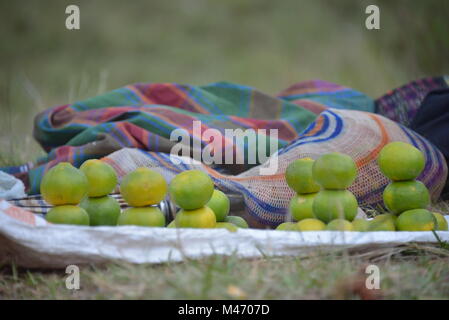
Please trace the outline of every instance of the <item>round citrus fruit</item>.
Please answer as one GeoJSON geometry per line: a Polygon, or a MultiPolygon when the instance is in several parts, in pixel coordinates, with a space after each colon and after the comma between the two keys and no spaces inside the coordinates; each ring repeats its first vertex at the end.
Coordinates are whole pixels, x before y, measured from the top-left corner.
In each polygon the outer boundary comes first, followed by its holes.
{"type": "Polygon", "coordinates": [[[91,159],[86,161],[81,165],[80,170],[84,173],[88,180],[89,185],[88,190],[88,197],[101,197],[107,195],[113,191],[117,184],[117,176],[115,171],[112,166],[100,160],[96,159],[91,159]]]}
{"type": "Polygon", "coordinates": [[[370,222],[371,221],[359,218],[357,218],[352,221],[353,229],[353,231],[364,232],[368,231],[370,222]]]}
{"type": "Polygon", "coordinates": [[[422,208],[426,208],[430,202],[430,198],[428,190],[424,184],[419,181],[412,180],[410,181],[399,181],[390,183],[385,189],[383,193],[383,200],[385,205],[392,213],[397,214],[408,210],[422,208]]]}
{"type": "Polygon", "coordinates": [[[74,205],[79,204],[82,199],[87,195],[88,187],[88,181],[84,174],[67,162],[61,162],[49,170],[43,177],[40,187],[40,192],[44,200],[50,204],[56,206],[70,204],[74,205]]]}
{"type": "Polygon", "coordinates": [[[298,224],[294,222],[285,222],[278,225],[275,230],[282,231],[299,231],[298,226],[298,224]]]}
{"type": "Polygon", "coordinates": [[[65,224],[80,225],[84,225],[89,226],[89,216],[86,211],[82,208],[77,206],[71,205],[62,205],[54,207],[48,211],[45,217],[47,221],[56,224],[65,224]]]}
{"type": "Polygon", "coordinates": [[[238,229],[239,228],[235,225],[231,223],[225,222],[217,222],[216,224],[216,228],[222,228],[226,229],[231,232],[236,232],[238,229]]]}
{"type": "Polygon", "coordinates": [[[120,187],[120,193],[129,205],[135,207],[143,207],[157,204],[163,200],[167,193],[167,184],[163,176],[158,172],[145,167],[141,167],[127,174],[122,180],[120,187]]]}
{"type": "Polygon", "coordinates": [[[292,217],[297,221],[308,218],[313,218],[315,217],[313,213],[313,207],[312,209],[314,199],[317,193],[312,193],[308,194],[298,194],[293,197],[290,202],[289,207],[289,211],[292,217]]]}
{"type": "Polygon", "coordinates": [[[228,216],[225,218],[225,222],[228,222],[233,224],[240,228],[249,228],[248,224],[247,223],[242,217],[238,216],[228,216]]]}
{"type": "Polygon", "coordinates": [[[410,144],[398,141],[387,144],[380,152],[377,160],[381,171],[385,176],[394,181],[412,180],[419,176],[425,165],[425,159],[423,154],[421,151],[410,144]]]}
{"type": "Polygon", "coordinates": [[[369,223],[368,231],[396,231],[395,223],[396,221],[396,216],[395,216],[391,214],[382,214],[375,216],[369,223]]]}
{"type": "Polygon", "coordinates": [[[396,226],[398,231],[430,231],[435,229],[436,225],[436,220],[433,214],[429,211],[425,209],[415,209],[409,210],[404,212],[400,214],[396,221],[396,226]]]}
{"type": "Polygon", "coordinates": [[[357,168],[352,158],[345,154],[335,152],[323,155],[314,162],[312,170],[314,180],[320,184],[324,189],[341,190],[348,188],[354,181],[357,175],[357,168]]]}
{"type": "Polygon", "coordinates": [[[331,220],[338,219],[345,219],[351,221],[354,219],[357,214],[358,203],[356,198],[350,191],[346,190],[321,190],[316,196],[313,202],[313,212],[315,217],[326,223],[330,222],[331,220]]]}
{"type": "Polygon", "coordinates": [[[224,193],[219,190],[215,189],[210,200],[207,202],[206,206],[213,210],[214,214],[215,212],[217,222],[223,222],[228,214],[230,209],[230,201],[228,197],[224,193]]]}
{"type": "Polygon", "coordinates": [[[191,210],[197,209],[203,207],[211,198],[214,191],[214,184],[212,180],[205,172],[198,170],[188,170],[176,175],[171,182],[169,187],[171,199],[182,209],[191,210]]]}
{"type": "Polygon", "coordinates": [[[324,230],[326,229],[326,225],[321,221],[317,219],[312,218],[308,218],[302,220],[297,223],[297,227],[299,231],[319,231],[324,230]]]}
{"type": "Polygon", "coordinates": [[[120,214],[117,225],[131,225],[153,227],[165,227],[165,217],[158,207],[149,207],[145,207],[129,208],[125,210],[120,214]]]}
{"type": "Polygon", "coordinates": [[[448,223],[444,216],[441,214],[436,212],[432,212],[435,218],[437,223],[436,226],[436,230],[443,231],[448,231],[448,223]]]}
{"type": "Polygon", "coordinates": [[[326,228],[327,230],[332,231],[354,231],[354,229],[352,223],[346,220],[342,219],[335,219],[328,223],[328,224],[326,228]]]}
{"type": "Polygon", "coordinates": [[[91,198],[85,197],[79,205],[89,214],[90,222],[90,226],[95,226],[108,225],[113,226],[117,225],[117,221],[119,217],[121,210],[119,203],[113,197],[107,196],[91,198]]]}
{"type": "Polygon", "coordinates": [[[301,158],[303,159],[298,159],[290,163],[287,168],[285,173],[286,181],[289,187],[297,193],[305,194],[308,193],[315,193],[319,191],[320,187],[313,178],[312,173],[312,167],[314,163],[314,160],[310,158],[301,158]]]}
{"type": "Polygon", "coordinates": [[[209,207],[205,206],[197,209],[189,210],[181,209],[176,215],[175,222],[176,220],[176,226],[182,228],[216,228],[216,218],[214,212],[209,207]]]}

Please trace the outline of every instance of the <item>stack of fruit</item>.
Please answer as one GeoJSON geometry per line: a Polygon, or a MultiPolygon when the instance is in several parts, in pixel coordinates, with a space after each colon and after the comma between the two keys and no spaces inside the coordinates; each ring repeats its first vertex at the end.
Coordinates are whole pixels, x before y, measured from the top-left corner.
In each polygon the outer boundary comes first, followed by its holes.
{"type": "Polygon", "coordinates": [[[302,231],[311,230],[321,230],[325,228],[324,223],[316,219],[312,208],[314,199],[320,189],[320,187],[313,178],[312,173],[312,167],[315,161],[310,158],[302,158],[294,161],[287,167],[286,174],[286,179],[288,186],[297,193],[291,200],[289,206],[289,213],[294,220],[299,221],[299,223],[285,222],[278,226],[277,230],[298,230],[302,231]]]}
{"type": "Polygon", "coordinates": [[[327,230],[352,230],[352,226],[351,222],[357,214],[358,205],[356,197],[347,189],[354,181],[357,175],[357,168],[352,158],[347,155],[335,152],[324,155],[317,159],[312,169],[314,179],[321,185],[322,189],[315,198],[313,205],[313,211],[315,216],[323,222],[328,223],[327,230]]]}
{"type": "Polygon", "coordinates": [[[286,179],[287,183],[297,194],[292,198],[289,208],[292,218],[300,222],[296,223],[286,222],[278,226],[278,230],[316,231],[325,229],[332,230],[352,230],[352,226],[351,221],[356,217],[358,205],[356,198],[350,191],[346,190],[354,181],[357,174],[357,170],[354,162],[351,157],[340,153],[330,153],[322,156],[315,161],[308,158],[300,159],[293,162],[289,165],[286,171],[286,179]]]}
{"type": "Polygon", "coordinates": [[[159,173],[146,167],[141,167],[127,174],[122,180],[120,187],[120,192],[124,199],[131,207],[123,211],[118,220],[118,225],[132,225],[154,227],[165,227],[165,216],[157,206],[166,197],[167,191],[167,184],[165,178],[159,173]]]}
{"type": "Polygon", "coordinates": [[[40,187],[41,195],[46,202],[54,206],[46,215],[47,221],[57,224],[66,224],[89,225],[89,216],[85,210],[77,205],[81,202],[88,192],[88,181],[84,173],[74,167],[69,163],[65,162],[61,162],[48,171],[43,178],[40,187]]]}
{"type": "Polygon", "coordinates": [[[182,209],[176,215],[175,219],[166,227],[171,228],[224,228],[230,231],[237,231],[237,228],[248,228],[248,225],[244,219],[238,216],[229,216],[230,206],[230,199],[222,192],[214,188],[214,184],[211,178],[205,173],[199,170],[189,170],[181,173],[174,177],[169,186],[171,200],[182,209]]]}
{"type": "Polygon", "coordinates": [[[421,151],[409,144],[402,142],[392,142],[384,147],[379,154],[378,162],[381,172],[392,181],[385,189],[383,193],[383,198],[386,208],[394,215],[398,216],[393,218],[396,227],[398,231],[416,231],[447,230],[447,222],[441,214],[437,213],[433,213],[427,210],[430,203],[430,198],[428,190],[424,184],[416,179],[425,167],[425,159],[421,151]]]}
{"type": "Polygon", "coordinates": [[[121,211],[119,203],[114,198],[108,195],[115,189],[117,182],[117,176],[115,170],[108,164],[102,161],[96,159],[92,159],[84,162],[80,168],[88,180],[88,196],[83,199],[80,205],[88,213],[90,220],[90,225],[93,226],[108,225],[113,226],[117,225],[117,221],[121,211]]]}

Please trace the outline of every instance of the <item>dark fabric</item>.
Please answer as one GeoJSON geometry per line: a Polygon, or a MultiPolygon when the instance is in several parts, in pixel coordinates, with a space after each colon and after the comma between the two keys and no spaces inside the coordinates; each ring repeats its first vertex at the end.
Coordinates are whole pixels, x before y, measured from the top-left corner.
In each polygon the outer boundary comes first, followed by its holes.
{"type": "MultiPolygon", "coordinates": [[[[441,89],[430,92],[424,99],[421,105],[411,123],[410,128],[425,137],[437,147],[443,154],[447,162],[449,163],[449,88],[441,89]]],[[[447,182],[443,194],[444,198],[449,199],[449,185],[447,182]]]]}

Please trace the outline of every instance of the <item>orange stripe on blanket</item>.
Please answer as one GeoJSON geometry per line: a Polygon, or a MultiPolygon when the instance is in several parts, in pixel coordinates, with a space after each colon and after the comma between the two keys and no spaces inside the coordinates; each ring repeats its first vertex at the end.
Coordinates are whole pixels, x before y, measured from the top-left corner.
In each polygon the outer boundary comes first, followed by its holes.
{"type": "Polygon", "coordinates": [[[136,88],[132,85],[125,86],[139,97],[142,101],[148,104],[154,104],[154,101],[153,101],[147,97],[147,96],[143,94],[136,88]]]}
{"type": "Polygon", "coordinates": [[[386,143],[387,144],[389,140],[390,139],[387,131],[384,125],[377,115],[372,114],[368,114],[377,124],[381,132],[381,140],[379,144],[374,148],[370,154],[365,157],[358,160],[356,162],[357,167],[359,168],[364,166],[373,160],[377,158],[377,156],[386,143]]]}

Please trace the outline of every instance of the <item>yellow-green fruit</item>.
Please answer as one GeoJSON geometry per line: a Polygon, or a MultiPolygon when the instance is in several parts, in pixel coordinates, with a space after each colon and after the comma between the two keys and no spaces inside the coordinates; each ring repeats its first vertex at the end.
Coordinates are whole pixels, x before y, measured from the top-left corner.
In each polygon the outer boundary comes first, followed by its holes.
{"type": "Polygon", "coordinates": [[[304,219],[310,218],[314,218],[313,209],[313,201],[317,193],[312,193],[308,194],[298,194],[293,197],[290,202],[289,207],[289,211],[292,217],[297,221],[304,219]]]}
{"type": "Polygon", "coordinates": [[[352,223],[346,220],[342,219],[335,219],[328,223],[326,229],[330,231],[354,231],[352,223]]]}
{"type": "Polygon", "coordinates": [[[385,189],[383,193],[383,197],[384,203],[388,210],[395,214],[398,214],[405,211],[413,209],[426,208],[430,202],[430,198],[428,190],[422,182],[413,180],[411,181],[399,181],[390,183],[385,189]]]}
{"type": "Polygon", "coordinates": [[[350,191],[346,190],[323,190],[318,193],[314,199],[313,204],[313,212],[315,217],[326,223],[330,222],[331,220],[338,219],[345,219],[351,221],[354,219],[357,214],[358,203],[356,198],[350,191]]]}
{"type": "Polygon", "coordinates": [[[216,218],[214,212],[209,207],[205,206],[197,209],[189,210],[181,209],[176,215],[175,222],[176,220],[176,226],[180,228],[216,228],[216,218]]]}
{"type": "Polygon", "coordinates": [[[435,229],[436,225],[436,219],[433,214],[429,211],[424,209],[416,209],[410,210],[404,212],[400,214],[396,221],[396,226],[398,231],[430,231],[435,229]]]}
{"type": "Polygon", "coordinates": [[[81,165],[80,169],[85,175],[88,181],[88,197],[101,197],[107,195],[112,192],[115,188],[117,184],[117,176],[115,171],[112,166],[100,160],[96,159],[91,159],[86,161],[81,165]]]}
{"type": "Polygon", "coordinates": [[[397,218],[397,217],[391,214],[380,214],[382,215],[378,215],[372,219],[369,223],[368,231],[396,231],[395,223],[397,218]]]}
{"type": "Polygon", "coordinates": [[[48,203],[55,206],[62,205],[69,205],[67,204],[75,205],[79,204],[83,198],[87,195],[88,187],[88,181],[83,172],[77,169],[68,162],[61,162],[49,170],[43,177],[40,187],[40,192],[44,200],[48,203]]]}
{"type": "Polygon", "coordinates": [[[120,215],[118,221],[117,225],[131,225],[151,227],[165,227],[165,217],[158,207],[137,207],[135,208],[129,208],[123,211],[120,215]]]}
{"type": "Polygon", "coordinates": [[[312,167],[314,163],[314,160],[310,158],[301,158],[303,159],[298,159],[290,163],[287,168],[285,173],[286,181],[290,188],[296,192],[301,194],[314,193],[318,192],[320,189],[320,185],[315,182],[312,175],[312,167]]]}
{"type": "Polygon", "coordinates": [[[117,225],[117,222],[120,215],[121,209],[119,203],[113,197],[107,196],[91,198],[85,197],[79,205],[88,213],[91,226],[95,226],[108,225],[113,226],[117,225]]]}
{"type": "Polygon", "coordinates": [[[89,216],[86,211],[82,208],[77,206],[71,205],[63,205],[54,207],[48,211],[45,217],[47,221],[56,224],[84,225],[87,226],[89,225],[89,216]]]}
{"type": "Polygon", "coordinates": [[[275,230],[282,231],[299,231],[297,223],[293,222],[284,222],[277,226],[275,230]]]}
{"type": "Polygon", "coordinates": [[[321,221],[317,219],[311,218],[307,218],[309,219],[304,219],[298,222],[297,225],[297,229],[300,231],[319,231],[324,230],[326,229],[326,225],[321,221]]]}
{"type": "Polygon", "coordinates": [[[238,229],[239,228],[235,225],[231,223],[225,222],[217,222],[215,228],[223,228],[229,230],[227,231],[236,232],[238,229]]]}
{"type": "Polygon", "coordinates": [[[175,220],[172,221],[165,227],[170,228],[176,228],[176,225],[175,220]]]}
{"type": "Polygon", "coordinates": [[[336,190],[343,190],[349,187],[355,179],[357,175],[357,169],[355,163],[351,157],[345,154],[336,152],[323,155],[314,162],[312,170],[314,180],[325,189],[336,190]]]}
{"type": "Polygon", "coordinates": [[[171,182],[169,188],[171,198],[180,208],[187,210],[192,210],[200,208],[207,204],[207,203],[211,198],[214,191],[214,184],[211,178],[205,172],[198,170],[188,170],[176,175],[171,182]]]}
{"type": "Polygon", "coordinates": [[[437,224],[436,230],[443,231],[448,231],[448,223],[444,216],[442,214],[434,212],[432,212],[436,220],[437,224]]]}
{"type": "Polygon", "coordinates": [[[206,206],[207,206],[211,209],[212,209],[216,216],[217,222],[223,222],[228,214],[229,214],[230,206],[230,201],[228,197],[222,191],[218,190],[215,189],[210,200],[207,202],[206,206]]]}
{"type": "Polygon", "coordinates": [[[357,218],[352,221],[353,229],[353,231],[364,232],[368,231],[370,223],[370,221],[368,220],[357,218]]]}
{"type": "Polygon", "coordinates": [[[228,222],[233,224],[240,228],[249,228],[248,224],[242,217],[238,216],[228,216],[225,218],[225,222],[228,222]]]}
{"type": "Polygon", "coordinates": [[[145,167],[141,167],[127,174],[122,180],[120,187],[120,193],[128,204],[133,207],[144,207],[160,203],[165,197],[167,193],[167,184],[163,176],[158,172],[145,167]]]}
{"type": "Polygon", "coordinates": [[[377,160],[381,171],[385,176],[394,181],[399,181],[412,180],[418,177],[424,168],[425,164],[425,159],[423,154],[421,151],[410,144],[398,141],[387,144],[380,152],[377,160]]]}

